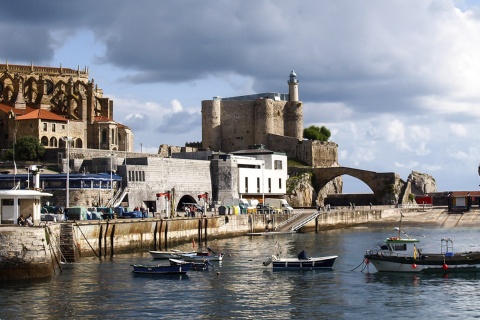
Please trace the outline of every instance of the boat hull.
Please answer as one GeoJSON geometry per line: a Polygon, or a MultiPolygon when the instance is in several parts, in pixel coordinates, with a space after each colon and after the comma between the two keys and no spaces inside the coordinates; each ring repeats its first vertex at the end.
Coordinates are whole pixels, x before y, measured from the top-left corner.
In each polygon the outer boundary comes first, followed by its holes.
{"type": "Polygon", "coordinates": [[[132,265],[134,273],[143,274],[185,274],[189,271],[192,266],[192,263],[186,263],[182,261],[174,260],[170,260],[170,265],[143,265],[139,264],[135,265],[132,265]]]}
{"type": "Polygon", "coordinates": [[[332,269],[335,261],[338,256],[330,256],[326,257],[322,257],[305,259],[289,258],[281,259],[277,259],[272,261],[272,267],[274,271],[290,270],[327,270],[332,269]]]}
{"type": "Polygon", "coordinates": [[[175,259],[181,258],[181,255],[184,254],[190,254],[194,252],[171,251],[149,251],[149,252],[153,259],[170,259],[174,258],[175,259]]]}
{"type": "Polygon", "coordinates": [[[366,254],[365,256],[366,262],[374,265],[378,272],[397,272],[420,273],[443,273],[466,272],[480,272],[480,252],[473,252],[471,253],[460,253],[450,256],[446,256],[442,254],[423,254],[416,259],[408,256],[399,256],[380,254],[366,254]]]}
{"type": "Polygon", "coordinates": [[[223,259],[223,255],[206,255],[188,254],[183,254],[179,257],[185,261],[190,262],[201,262],[206,260],[211,261],[222,261],[223,259]]]}

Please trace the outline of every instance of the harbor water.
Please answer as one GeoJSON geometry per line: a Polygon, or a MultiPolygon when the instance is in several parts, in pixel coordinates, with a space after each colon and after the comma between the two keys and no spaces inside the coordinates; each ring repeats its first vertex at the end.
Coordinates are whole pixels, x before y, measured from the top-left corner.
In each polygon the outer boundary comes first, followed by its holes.
{"type": "MultiPolygon", "coordinates": [[[[271,236],[249,236],[209,241],[208,245],[214,250],[226,254],[223,262],[212,262],[216,267],[208,271],[191,271],[185,276],[137,275],[132,273],[131,263],[161,263],[151,259],[148,252],[120,255],[100,260],[94,258],[84,259],[77,263],[63,267],[62,272],[49,279],[3,283],[0,288],[0,319],[366,319],[446,318],[451,317],[462,319],[478,317],[480,313],[480,273],[436,275],[390,274],[377,273],[372,265],[366,266],[362,263],[365,250],[378,247],[386,237],[395,235],[392,228],[370,228],[365,227],[309,233],[271,236]],[[281,246],[282,256],[294,257],[304,248],[309,256],[339,255],[332,271],[310,271],[300,272],[284,271],[274,272],[261,264],[274,252],[276,241],[281,246]]],[[[480,232],[475,229],[407,228],[408,235],[421,239],[424,252],[439,251],[441,237],[451,237],[454,241],[454,251],[480,251],[480,232]]],[[[192,245],[186,245],[175,249],[191,250],[192,245]]]]}

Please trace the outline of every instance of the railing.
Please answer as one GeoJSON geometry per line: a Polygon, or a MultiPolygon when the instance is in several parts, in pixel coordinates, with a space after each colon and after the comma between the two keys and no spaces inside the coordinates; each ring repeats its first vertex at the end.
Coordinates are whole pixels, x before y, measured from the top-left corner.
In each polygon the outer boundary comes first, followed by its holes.
{"type": "Polygon", "coordinates": [[[320,213],[317,211],[315,212],[292,227],[292,231],[297,231],[304,226],[309,222],[314,219],[316,219],[319,215],[320,213]]]}
{"type": "Polygon", "coordinates": [[[301,215],[303,213],[297,213],[293,215],[293,216],[279,224],[280,225],[277,225],[276,229],[278,229],[294,220],[298,218],[297,217],[301,215]]]}
{"type": "Polygon", "coordinates": [[[116,201],[115,201],[113,206],[116,207],[118,207],[121,203],[125,197],[128,192],[129,192],[129,188],[125,188],[122,193],[119,197],[117,197],[116,201]]]}

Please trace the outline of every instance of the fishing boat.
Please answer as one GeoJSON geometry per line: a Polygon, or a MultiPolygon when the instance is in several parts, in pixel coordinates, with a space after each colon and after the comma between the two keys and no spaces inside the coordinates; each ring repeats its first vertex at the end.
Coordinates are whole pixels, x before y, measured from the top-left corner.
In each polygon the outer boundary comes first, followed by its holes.
{"type": "Polygon", "coordinates": [[[149,274],[186,274],[192,266],[191,263],[180,260],[173,259],[169,259],[170,264],[166,265],[144,265],[140,264],[132,265],[134,273],[149,274]]]}
{"type": "Polygon", "coordinates": [[[181,255],[184,254],[191,254],[195,253],[194,251],[190,252],[187,252],[179,250],[171,250],[167,251],[149,251],[149,252],[153,259],[176,259],[181,258],[181,255]]]}
{"type": "Polygon", "coordinates": [[[396,227],[397,234],[393,237],[386,238],[385,244],[381,245],[380,250],[367,250],[364,256],[364,262],[368,265],[372,263],[378,272],[398,272],[421,273],[442,273],[465,272],[476,272],[480,271],[480,252],[454,252],[453,245],[453,240],[450,238],[442,238],[440,241],[440,251],[435,253],[425,253],[418,246],[420,241],[409,236],[398,227],[396,227]]]}
{"type": "MultiPolygon", "coordinates": [[[[205,261],[189,262],[191,265],[189,271],[208,271],[210,267],[214,268],[213,264],[211,264],[209,260],[203,260],[205,261]]],[[[173,263],[177,263],[174,261],[179,261],[179,260],[171,259],[170,261],[171,265],[173,263]]],[[[186,261],[180,260],[183,264],[186,261]]]]}
{"type": "Polygon", "coordinates": [[[308,257],[304,249],[298,254],[297,258],[281,258],[276,255],[274,255],[262,264],[265,266],[272,264],[273,271],[290,270],[328,270],[333,268],[334,263],[338,256],[308,257]]]}

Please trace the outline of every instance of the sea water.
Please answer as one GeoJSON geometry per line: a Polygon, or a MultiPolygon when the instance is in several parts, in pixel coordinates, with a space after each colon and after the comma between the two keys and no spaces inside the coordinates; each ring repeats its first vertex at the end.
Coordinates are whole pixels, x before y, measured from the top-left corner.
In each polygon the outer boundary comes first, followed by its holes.
{"type": "MultiPolygon", "coordinates": [[[[211,239],[207,244],[215,251],[225,253],[222,263],[213,262],[215,267],[208,271],[191,271],[185,276],[137,275],[132,273],[131,263],[163,263],[159,260],[152,260],[147,251],[133,254],[117,255],[112,258],[88,258],[62,268],[62,272],[48,279],[32,281],[19,281],[0,284],[0,319],[358,319],[457,318],[464,319],[480,317],[480,273],[439,275],[385,274],[377,273],[372,265],[363,264],[364,250],[377,248],[387,236],[395,236],[393,228],[355,228],[309,233],[268,236],[247,236],[219,240],[211,239]],[[309,256],[339,255],[332,271],[274,271],[262,264],[274,251],[278,242],[283,257],[294,257],[304,248],[309,256]]],[[[442,236],[454,239],[454,251],[480,251],[480,231],[474,229],[408,228],[407,232],[413,237],[420,239],[425,252],[439,251],[442,236]]],[[[184,245],[176,249],[190,250],[192,245],[184,245]]]]}

